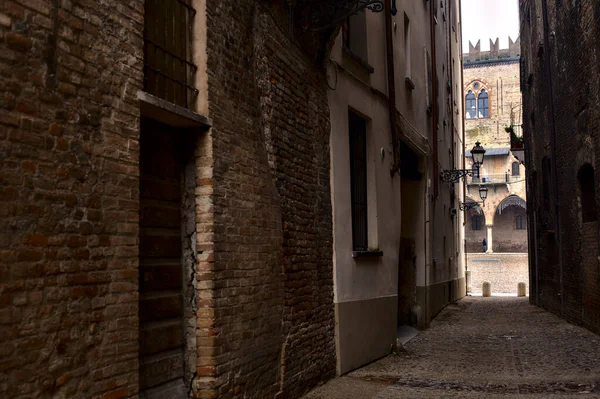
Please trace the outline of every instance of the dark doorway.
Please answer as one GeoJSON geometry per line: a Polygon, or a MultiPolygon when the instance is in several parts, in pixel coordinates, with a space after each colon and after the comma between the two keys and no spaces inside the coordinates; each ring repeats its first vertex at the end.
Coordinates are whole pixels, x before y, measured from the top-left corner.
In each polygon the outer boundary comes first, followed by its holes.
{"type": "Polygon", "coordinates": [[[183,285],[181,212],[182,202],[182,164],[181,136],[176,128],[142,118],[141,125],[140,152],[140,222],[139,325],[140,397],[164,397],[155,395],[160,391],[175,398],[185,394],[184,371],[183,285]]]}
{"type": "Polygon", "coordinates": [[[418,328],[418,317],[415,307],[417,301],[416,282],[417,254],[417,243],[422,231],[419,227],[422,216],[422,175],[419,168],[420,158],[412,149],[402,142],[400,146],[401,153],[400,157],[401,161],[401,230],[398,277],[398,325],[410,325],[418,328]]]}

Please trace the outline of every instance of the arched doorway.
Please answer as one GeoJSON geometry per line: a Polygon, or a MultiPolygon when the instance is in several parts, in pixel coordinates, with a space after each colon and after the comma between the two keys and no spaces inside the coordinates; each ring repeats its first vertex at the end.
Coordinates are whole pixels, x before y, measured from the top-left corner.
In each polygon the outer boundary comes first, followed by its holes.
{"type": "Polygon", "coordinates": [[[526,204],[525,200],[516,195],[510,195],[503,200],[497,207],[494,215],[493,232],[494,237],[493,244],[493,251],[501,253],[526,253],[528,248],[527,239],[527,227],[526,204]]]}
{"type": "MultiPolygon", "coordinates": [[[[477,205],[467,211],[465,217],[465,230],[466,252],[471,253],[483,252],[483,240],[487,237],[486,222],[485,214],[480,206],[477,205]]],[[[467,204],[476,202],[471,197],[466,197],[465,202],[467,204]]]]}

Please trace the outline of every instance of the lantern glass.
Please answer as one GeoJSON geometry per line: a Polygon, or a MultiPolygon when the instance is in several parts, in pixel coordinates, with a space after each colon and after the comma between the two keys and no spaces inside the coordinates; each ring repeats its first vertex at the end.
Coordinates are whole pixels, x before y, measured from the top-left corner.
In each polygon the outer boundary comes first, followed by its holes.
{"type": "Polygon", "coordinates": [[[476,141],[475,145],[471,151],[471,153],[473,157],[473,161],[475,166],[480,167],[483,163],[484,155],[486,151],[480,144],[482,143],[476,141]]]}
{"type": "Polygon", "coordinates": [[[483,186],[480,186],[479,191],[480,198],[484,201],[485,201],[487,197],[488,191],[487,187],[483,186]]]}

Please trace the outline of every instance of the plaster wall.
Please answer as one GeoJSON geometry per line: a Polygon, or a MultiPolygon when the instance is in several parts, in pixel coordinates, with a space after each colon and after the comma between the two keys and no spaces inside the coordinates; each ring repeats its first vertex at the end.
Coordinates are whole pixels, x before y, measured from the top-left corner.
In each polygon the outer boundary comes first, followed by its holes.
{"type": "Polygon", "coordinates": [[[438,139],[440,148],[438,158],[434,159],[433,113],[427,62],[435,59],[431,51],[430,2],[407,2],[399,5],[398,13],[393,19],[393,29],[396,93],[400,140],[418,156],[417,166],[422,180],[407,180],[389,174],[393,161],[389,112],[384,14],[366,12],[367,60],[360,62],[343,48],[342,33],[335,39],[327,66],[329,86],[328,97],[331,116],[331,179],[334,233],[334,301],[336,305],[336,343],[338,354],[338,373],[343,373],[386,354],[390,348],[381,342],[394,342],[399,304],[399,272],[412,273],[406,300],[417,302],[423,309],[422,326],[444,306],[464,294],[464,262],[458,260],[462,245],[458,223],[462,223],[462,216],[453,216],[449,210],[456,207],[451,185],[440,185],[434,190],[440,169],[461,166],[463,162],[460,50],[460,27],[457,0],[444,1],[444,7],[437,10],[439,24],[434,27],[438,48],[436,66],[438,84],[437,97],[439,124],[438,139]],[[366,259],[352,257],[352,233],[348,114],[349,109],[360,115],[367,121],[368,231],[369,250],[383,251],[383,256],[366,259]],[[410,19],[410,52],[405,50],[404,23],[410,19]],[[415,264],[406,259],[406,242],[414,246],[415,264]],[[439,252],[449,259],[432,268],[432,260],[439,252]],[[456,89],[457,97],[448,94],[446,82],[456,89]],[[411,85],[404,83],[409,68],[411,85]],[[454,17],[444,15],[452,7],[454,17]],[[405,63],[410,58],[410,69],[405,63]]]}
{"type": "Polygon", "coordinates": [[[392,159],[387,150],[390,136],[387,108],[384,102],[371,95],[367,87],[357,84],[341,75],[336,90],[329,90],[332,129],[331,142],[331,152],[334,231],[334,258],[335,302],[353,301],[397,294],[397,280],[398,250],[401,224],[400,213],[400,179],[389,175],[392,159]],[[371,259],[352,259],[352,229],[350,179],[350,155],[348,133],[348,112],[351,108],[367,120],[367,185],[369,249],[383,251],[384,256],[371,259]],[[381,152],[382,147],[385,155],[382,159],[381,152]]]}

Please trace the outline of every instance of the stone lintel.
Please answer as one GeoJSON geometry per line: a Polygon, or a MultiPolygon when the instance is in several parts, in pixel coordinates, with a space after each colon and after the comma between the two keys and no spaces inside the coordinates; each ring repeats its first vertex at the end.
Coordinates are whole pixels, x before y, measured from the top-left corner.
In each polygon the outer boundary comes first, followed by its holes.
{"type": "Polygon", "coordinates": [[[208,128],[212,127],[212,120],[205,116],[199,114],[143,91],[139,90],[137,94],[137,98],[140,102],[141,116],[175,127],[188,128],[208,128]]]}

